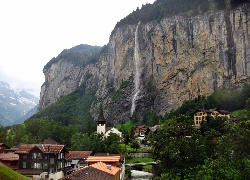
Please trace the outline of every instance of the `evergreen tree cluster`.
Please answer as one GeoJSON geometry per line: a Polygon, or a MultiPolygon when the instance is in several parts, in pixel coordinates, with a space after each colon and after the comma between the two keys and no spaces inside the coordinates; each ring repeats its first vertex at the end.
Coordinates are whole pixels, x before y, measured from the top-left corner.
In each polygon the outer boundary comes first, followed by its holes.
{"type": "Polygon", "coordinates": [[[116,28],[129,24],[137,24],[139,21],[144,23],[152,21],[160,21],[163,17],[167,17],[174,16],[178,14],[182,14],[188,16],[192,16],[200,14],[203,14],[209,11],[220,10],[228,10],[233,9],[240,5],[244,3],[249,3],[250,1],[248,0],[157,0],[152,4],[147,4],[142,6],[141,9],[138,8],[116,24],[116,28]]]}

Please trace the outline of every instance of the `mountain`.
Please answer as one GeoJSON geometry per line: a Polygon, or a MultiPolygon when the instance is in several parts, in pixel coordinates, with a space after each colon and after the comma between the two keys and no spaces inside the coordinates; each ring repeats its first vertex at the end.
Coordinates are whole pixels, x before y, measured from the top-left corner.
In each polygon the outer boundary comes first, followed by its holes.
{"type": "Polygon", "coordinates": [[[102,104],[105,118],[113,124],[123,122],[133,116],[141,120],[146,112],[154,112],[163,115],[181,106],[184,101],[203,96],[207,96],[219,89],[231,87],[242,88],[244,84],[250,84],[250,5],[247,0],[237,4],[235,0],[227,1],[210,0],[202,1],[188,1],[190,6],[185,6],[187,1],[158,0],[152,5],[146,5],[132,13],[119,22],[111,34],[108,44],[89,54],[95,57],[91,61],[83,55],[80,64],[78,54],[86,47],[90,49],[95,48],[90,46],[80,46],[74,51],[76,47],[62,52],[58,57],[52,59],[44,68],[45,81],[42,87],[39,106],[39,110],[43,110],[55,102],[73,92],[84,84],[84,92],[95,92],[95,99],[92,103],[91,108],[86,110],[91,112],[93,119],[97,118],[100,105],[102,104]]]}
{"type": "Polygon", "coordinates": [[[12,89],[8,83],[0,81],[0,125],[5,126],[11,125],[14,124],[21,123],[24,121],[16,121],[20,118],[25,115],[39,103],[39,98],[34,95],[30,94],[31,90],[26,90],[24,89],[20,90],[16,90],[12,89]]]}

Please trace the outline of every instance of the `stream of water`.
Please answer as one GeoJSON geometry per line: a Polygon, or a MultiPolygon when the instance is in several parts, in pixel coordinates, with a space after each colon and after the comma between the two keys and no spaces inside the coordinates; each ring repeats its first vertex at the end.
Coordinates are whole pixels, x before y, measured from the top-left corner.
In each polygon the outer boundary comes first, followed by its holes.
{"type": "Polygon", "coordinates": [[[140,21],[137,25],[135,35],[135,41],[134,54],[135,68],[135,72],[134,81],[135,89],[134,94],[132,100],[131,112],[131,116],[132,116],[135,110],[136,106],[136,101],[138,97],[138,95],[140,91],[140,76],[141,72],[140,65],[140,55],[138,36],[138,30],[140,23],[140,21]]]}

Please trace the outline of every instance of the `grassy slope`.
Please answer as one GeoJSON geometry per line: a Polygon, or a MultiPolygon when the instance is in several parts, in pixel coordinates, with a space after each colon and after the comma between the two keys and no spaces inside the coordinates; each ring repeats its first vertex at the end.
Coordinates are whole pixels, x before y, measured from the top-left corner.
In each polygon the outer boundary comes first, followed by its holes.
{"type": "Polygon", "coordinates": [[[30,179],[26,177],[11,169],[3,166],[0,166],[0,179],[3,180],[27,180],[30,179]]]}

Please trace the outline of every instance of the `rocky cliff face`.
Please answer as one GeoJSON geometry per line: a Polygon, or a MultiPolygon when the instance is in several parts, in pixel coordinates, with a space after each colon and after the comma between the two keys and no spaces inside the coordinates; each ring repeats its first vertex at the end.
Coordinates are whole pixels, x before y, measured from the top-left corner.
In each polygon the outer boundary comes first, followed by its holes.
{"type": "Polygon", "coordinates": [[[146,112],[153,111],[159,114],[163,114],[179,107],[185,101],[201,95],[206,96],[210,94],[215,90],[222,87],[230,87],[235,86],[239,87],[245,83],[249,83],[250,67],[250,36],[249,32],[250,26],[250,5],[245,5],[229,12],[220,11],[192,17],[189,17],[180,15],[163,19],[159,22],[139,23],[135,25],[129,25],[114,29],[110,37],[108,45],[103,50],[98,62],[94,65],[90,65],[83,68],[71,65],[67,62],[62,61],[52,65],[49,69],[44,69],[46,81],[42,89],[41,96],[40,107],[46,107],[46,105],[71,92],[81,83],[85,73],[89,72],[94,76],[88,86],[96,85],[98,88],[96,95],[99,103],[93,104],[92,108],[93,116],[96,117],[100,102],[103,104],[105,118],[114,123],[125,121],[133,114],[140,116],[146,112]],[[135,108],[131,108],[133,103],[135,108]]]}

